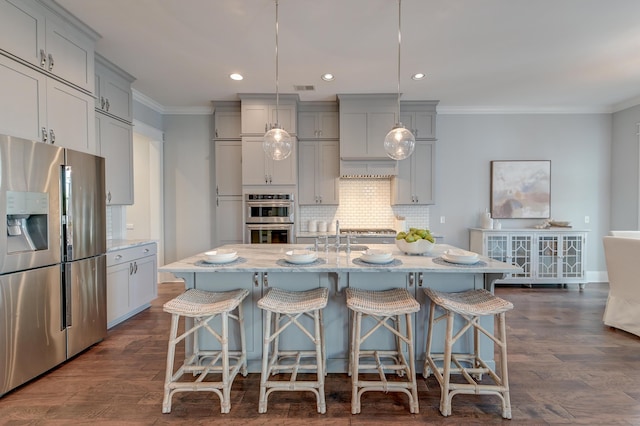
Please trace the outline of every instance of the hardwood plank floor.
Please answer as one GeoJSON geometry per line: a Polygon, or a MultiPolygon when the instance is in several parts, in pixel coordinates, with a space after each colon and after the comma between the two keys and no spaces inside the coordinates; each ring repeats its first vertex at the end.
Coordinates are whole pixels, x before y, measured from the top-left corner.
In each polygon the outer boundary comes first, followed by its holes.
{"type": "Polygon", "coordinates": [[[420,414],[409,414],[406,395],[370,392],[363,395],[361,415],[350,415],[350,378],[345,374],[329,374],[326,384],[327,414],[316,414],[315,399],[311,393],[278,392],[271,395],[267,414],[258,414],[259,375],[238,376],[233,384],[231,413],[224,415],[220,413],[219,399],[210,392],[179,393],[174,396],[171,414],[161,414],[161,408],[169,317],[161,308],[163,303],[183,291],[182,284],[161,284],[159,294],[151,308],[110,330],[106,339],[63,365],[0,398],[0,425],[45,425],[96,424],[116,425],[209,424],[242,425],[308,425],[441,424],[466,425],[481,424],[558,425],[563,424],[640,425],[640,368],[640,337],[603,326],[602,317],[608,290],[607,283],[588,284],[582,293],[574,285],[567,288],[552,286],[530,288],[498,287],[495,293],[512,301],[516,308],[507,314],[509,365],[513,421],[501,419],[498,397],[457,395],[453,400],[453,415],[447,418],[441,416],[438,410],[440,390],[432,376],[426,380],[419,378],[420,414]]]}

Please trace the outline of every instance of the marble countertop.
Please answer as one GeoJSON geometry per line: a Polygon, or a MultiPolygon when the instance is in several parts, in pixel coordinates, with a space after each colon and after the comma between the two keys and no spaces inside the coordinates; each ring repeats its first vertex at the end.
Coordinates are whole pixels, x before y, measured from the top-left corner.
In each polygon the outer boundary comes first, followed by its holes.
{"type": "Polygon", "coordinates": [[[438,244],[430,254],[424,255],[407,255],[400,251],[395,245],[383,244],[366,244],[370,249],[392,250],[395,261],[389,264],[363,264],[358,259],[363,252],[353,251],[349,254],[344,252],[336,253],[335,247],[326,252],[322,250],[318,252],[319,262],[315,262],[309,265],[294,265],[284,261],[286,251],[294,249],[303,249],[310,246],[306,244],[240,244],[222,246],[226,249],[233,249],[238,252],[239,260],[226,264],[210,264],[204,263],[205,257],[203,253],[168,264],[158,269],[159,272],[183,273],[206,272],[362,272],[411,272],[466,273],[513,273],[522,272],[521,268],[485,257],[480,256],[481,262],[475,265],[458,265],[444,262],[439,259],[445,250],[456,248],[445,244],[438,244]]]}
{"type": "Polygon", "coordinates": [[[146,244],[153,243],[158,243],[154,240],[142,239],[107,239],[107,252],[111,252],[114,251],[133,247],[146,244]]]}

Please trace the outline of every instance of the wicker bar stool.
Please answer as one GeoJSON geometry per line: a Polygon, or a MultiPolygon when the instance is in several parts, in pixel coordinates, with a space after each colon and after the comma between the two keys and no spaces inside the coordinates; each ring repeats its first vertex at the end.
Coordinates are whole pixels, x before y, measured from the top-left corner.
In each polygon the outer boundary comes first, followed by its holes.
{"type": "Polygon", "coordinates": [[[375,291],[352,288],[346,288],[347,307],[352,310],[352,325],[349,372],[352,378],[352,414],[357,414],[361,412],[361,397],[364,392],[371,391],[394,392],[403,392],[409,396],[410,413],[419,413],[415,367],[414,339],[412,325],[412,314],[419,311],[420,305],[409,293],[406,289],[399,288],[382,291],[375,291]],[[395,341],[395,350],[362,350],[360,346],[380,328],[385,328],[392,333],[395,341]],[[362,335],[362,317],[369,317],[375,320],[376,324],[366,334],[362,335]],[[360,380],[359,373],[367,370],[379,372],[379,380],[360,380]],[[387,371],[394,372],[400,376],[406,375],[406,381],[388,381],[386,375],[387,371]],[[401,319],[404,315],[406,334],[401,332],[401,319]],[[409,355],[408,363],[403,351],[403,343],[409,355]]]}
{"type": "Polygon", "coordinates": [[[267,413],[268,396],[275,391],[310,391],[315,394],[317,401],[317,411],[323,415],[326,411],[326,407],[324,387],[324,378],[326,374],[326,355],[322,309],[326,307],[328,299],[328,288],[317,288],[306,291],[289,291],[277,288],[271,288],[267,294],[257,302],[257,306],[265,311],[264,333],[260,390],[259,413],[267,413]],[[314,350],[292,350],[286,351],[280,349],[280,340],[285,330],[291,325],[295,325],[306,336],[314,343],[314,350]],[[316,371],[316,380],[298,380],[298,372],[316,371]],[[282,372],[290,373],[289,380],[269,380],[270,376],[282,372]],[[313,318],[313,331],[308,330],[300,320],[304,316],[313,318]],[[303,361],[313,357],[315,360],[303,361]]]}
{"type": "Polygon", "coordinates": [[[208,391],[216,393],[221,401],[221,413],[230,412],[230,392],[233,381],[239,370],[245,377],[247,373],[246,346],[242,302],[249,294],[248,290],[242,289],[224,292],[213,292],[196,289],[190,289],[163,305],[163,310],[172,314],[170,336],[168,346],[166,371],[162,412],[168,414],[171,410],[171,400],[174,393],[190,391],[208,391]],[[174,372],[175,347],[188,337],[192,338],[192,354],[187,353],[183,364],[174,372]],[[198,330],[205,329],[221,344],[221,350],[202,350],[199,346],[198,330]],[[240,349],[229,351],[229,318],[238,321],[240,330],[240,349]],[[178,336],[178,324],[181,316],[193,319],[190,329],[185,320],[185,332],[178,336]],[[216,331],[210,323],[216,316],[221,318],[221,330],[216,331]],[[208,374],[220,374],[221,381],[203,381],[208,374]],[[192,381],[179,381],[185,373],[191,373],[196,378],[192,381]],[[236,361],[230,365],[230,359],[236,361]],[[237,314],[231,313],[237,309],[237,314]]]}
{"type": "Polygon", "coordinates": [[[448,293],[426,288],[425,293],[430,299],[430,312],[428,324],[425,361],[423,373],[425,379],[432,371],[440,386],[441,392],[440,413],[446,417],[452,413],[452,398],[458,394],[482,394],[497,395],[502,401],[502,418],[511,419],[511,410],[508,381],[505,312],[513,308],[513,304],[494,295],[483,289],[470,290],[456,293],[448,293]],[[500,376],[480,358],[480,333],[484,334],[498,346],[500,355],[500,376]],[[433,325],[446,318],[446,328],[444,353],[432,353],[433,325]],[[453,353],[453,345],[469,328],[473,328],[473,353],[453,353]],[[496,333],[491,333],[480,324],[480,317],[490,315],[498,317],[498,327],[496,333]],[[456,314],[463,318],[465,324],[454,334],[454,318],[456,314]],[[451,383],[451,374],[461,374],[467,383],[451,383]],[[489,374],[493,383],[481,384],[482,374],[489,374]],[[445,311],[442,315],[435,317],[436,305],[445,311]]]}

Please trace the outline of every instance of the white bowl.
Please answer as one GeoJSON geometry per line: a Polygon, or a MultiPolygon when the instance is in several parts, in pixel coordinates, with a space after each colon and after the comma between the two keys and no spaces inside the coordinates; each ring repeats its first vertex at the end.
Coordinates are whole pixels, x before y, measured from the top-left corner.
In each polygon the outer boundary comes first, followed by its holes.
{"type": "Polygon", "coordinates": [[[478,261],[478,254],[473,252],[468,251],[459,249],[452,249],[444,251],[443,257],[445,260],[457,263],[474,263],[478,261]]]}
{"type": "Polygon", "coordinates": [[[317,254],[315,251],[305,250],[290,250],[285,253],[285,258],[288,262],[293,263],[299,264],[310,263],[317,259],[317,254]]]}
{"type": "Polygon", "coordinates": [[[434,248],[436,244],[424,239],[421,239],[411,243],[406,242],[404,239],[396,240],[396,246],[402,251],[408,254],[421,254],[430,253],[434,248]]]}
{"type": "Polygon", "coordinates": [[[392,252],[376,249],[369,249],[364,251],[361,257],[362,260],[369,263],[385,263],[393,261],[392,252]]]}
{"type": "Polygon", "coordinates": [[[215,249],[217,250],[208,251],[204,253],[205,257],[208,262],[219,263],[221,262],[234,260],[237,256],[237,251],[229,249],[215,249]]]}

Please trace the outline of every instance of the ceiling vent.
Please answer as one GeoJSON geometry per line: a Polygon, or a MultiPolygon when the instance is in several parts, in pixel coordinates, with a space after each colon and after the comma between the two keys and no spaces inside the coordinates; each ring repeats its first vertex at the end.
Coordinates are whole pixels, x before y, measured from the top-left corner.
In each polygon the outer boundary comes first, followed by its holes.
{"type": "Polygon", "coordinates": [[[294,90],[297,91],[315,91],[315,86],[313,85],[294,85],[294,90]]]}

